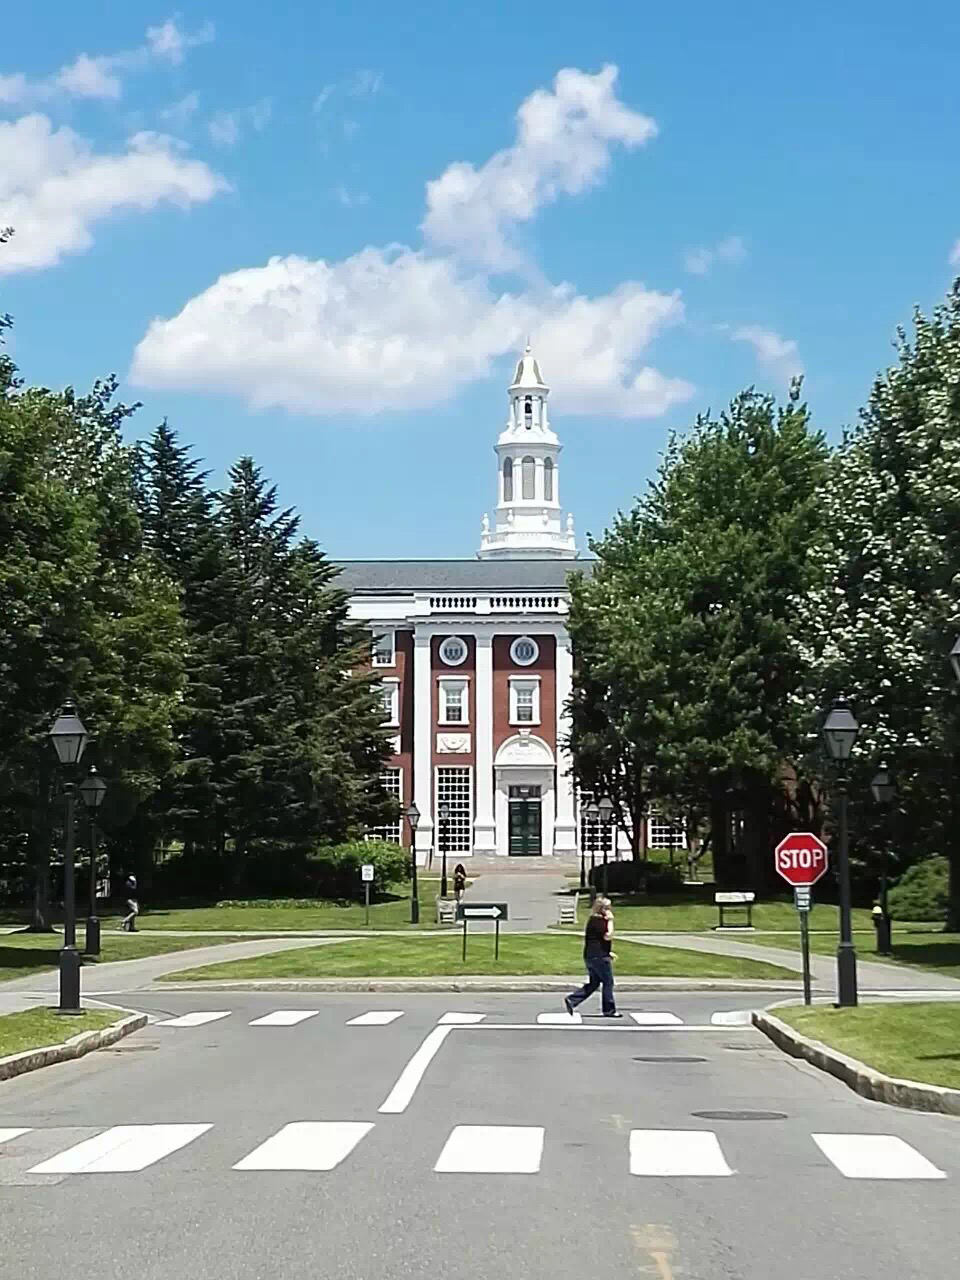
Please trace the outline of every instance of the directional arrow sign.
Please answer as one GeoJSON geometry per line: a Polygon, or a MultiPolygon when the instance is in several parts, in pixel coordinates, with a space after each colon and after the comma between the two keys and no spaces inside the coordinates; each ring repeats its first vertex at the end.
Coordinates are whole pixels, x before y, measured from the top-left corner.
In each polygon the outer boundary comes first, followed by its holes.
{"type": "Polygon", "coordinates": [[[461,920],[466,919],[475,919],[506,920],[508,916],[508,903],[459,903],[457,911],[457,918],[461,920]]]}

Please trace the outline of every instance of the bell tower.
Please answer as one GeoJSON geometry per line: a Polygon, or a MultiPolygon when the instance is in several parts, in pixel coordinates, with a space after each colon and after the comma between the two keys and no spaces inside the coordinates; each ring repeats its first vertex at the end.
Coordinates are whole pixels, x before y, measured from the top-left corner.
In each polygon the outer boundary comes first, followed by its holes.
{"type": "Polygon", "coordinates": [[[562,447],[550,426],[547,405],[549,389],[528,343],[517,365],[515,376],[508,390],[509,404],[508,420],[495,447],[498,460],[498,499],[493,527],[484,515],[479,558],[551,558],[574,559],[578,554],[571,515],[564,523],[559,501],[559,457],[562,447]]]}

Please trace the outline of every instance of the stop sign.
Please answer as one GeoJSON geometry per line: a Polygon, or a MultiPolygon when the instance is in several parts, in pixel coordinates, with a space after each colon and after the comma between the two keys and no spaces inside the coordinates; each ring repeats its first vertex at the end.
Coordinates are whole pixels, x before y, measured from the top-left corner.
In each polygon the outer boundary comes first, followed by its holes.
{"type": "Polygon", "coordinates": [[[792,887],[811,886],[826,872],[828,864],[827,846],[815,835],[808,832],[794,832],[787,835],[775,848],[775,869],[792,887]]]}

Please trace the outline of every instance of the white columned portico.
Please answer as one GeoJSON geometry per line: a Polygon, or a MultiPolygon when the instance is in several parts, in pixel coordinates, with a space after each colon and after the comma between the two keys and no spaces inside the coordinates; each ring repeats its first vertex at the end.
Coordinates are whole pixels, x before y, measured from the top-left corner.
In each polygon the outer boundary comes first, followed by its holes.
{"type": "Polygon", "coordinates": [[[416,835],[416,856],[418,865],[425,865],[433,845],[434,824],[433,819],[433,778],[431,741],[432,737],[431,656],[431,633],[416,625],[414,631],[413,693],[414,728],[413,747],[414,799],[420,814],[416,835]]]}
{"type": "Polygon", "coordinates": [[[575,853],[577,848],[577,838],[571,756],[565,742],[570,731],[570,718],[566,707],[572,691],[573,659],[569,635],[564,628],[557,637],[555,674],[556,686],[556,737],[557,741],[556,816],[554,835],[554,851],[559,854],[575,853]]]}
{"type": "Polygon", "coordinates": [[[496,853],[496,827],[493,796],[493,638],[491,630],[482,629],[475,632],[476,654],[476,725],[476,814],[474,824],[473,852],[482,853],[496,853]]]}

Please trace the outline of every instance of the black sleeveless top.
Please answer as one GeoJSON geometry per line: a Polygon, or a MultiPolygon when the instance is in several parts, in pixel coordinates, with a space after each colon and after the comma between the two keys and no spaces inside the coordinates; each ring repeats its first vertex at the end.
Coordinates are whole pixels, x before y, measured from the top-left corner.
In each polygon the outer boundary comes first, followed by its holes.
{"type": "Polygon", "coordinates": [[[585,957],[608,956],[611,951],[611,943],[606,937],[608,923],[606,917],[592,915],[587,919],[584,938],[584,953],[585,957]]]}

